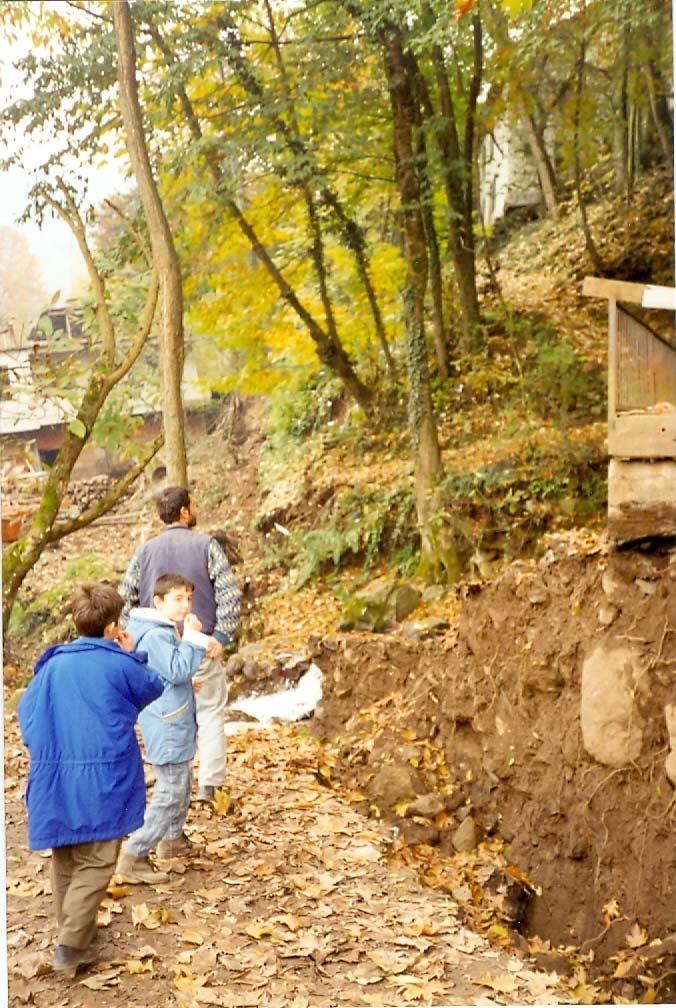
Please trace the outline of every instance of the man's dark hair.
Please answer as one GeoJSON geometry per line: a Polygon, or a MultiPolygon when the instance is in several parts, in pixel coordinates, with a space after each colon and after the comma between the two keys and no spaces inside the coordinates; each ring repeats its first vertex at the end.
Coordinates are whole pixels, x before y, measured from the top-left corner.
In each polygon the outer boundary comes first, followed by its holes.
{"type": "Polygon", "coordinates": [[[76,629],[81,636],[101,638],[108,624],[118,622],[124,606],[124,600],[112,585],[98,582],[92,582],[81,585],[74,594],[71,607],[71,613],[76,629]]]}
{"type": "Polygon", "coordinates": [[[190,496],[189,492],[186,488],[178,486],[171,486],[163,489],[156,497],[156,503],[158,514],[164,524],[170,524],[179,521],[181,508],[183,507],[190,508],[190,496]]]}
{"type": "Polygon", "coordinates": [[[175,587],[185,587],[194,592],[195,586],[188,578],[183,575],[176,573],[168,573],[159,577],[155,582],[153,589],[153,599],[156,595],[162,599],[175,587]]]}

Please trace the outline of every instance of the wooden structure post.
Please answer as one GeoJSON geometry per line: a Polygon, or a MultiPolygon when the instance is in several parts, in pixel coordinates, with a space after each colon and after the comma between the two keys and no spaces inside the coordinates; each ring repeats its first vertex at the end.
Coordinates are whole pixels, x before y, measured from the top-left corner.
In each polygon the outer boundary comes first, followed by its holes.
{"type": "Polygon", "coordinates": [[[608,533],[617,543],[653,536],[676,536],[676,345],[633,314],[625,304],[640,304],[643,308],[676,310],[676,289],[589,277],[584,280],[583,295],[608,298],[608,453],[610,457],[608,480],[608,533]]]}

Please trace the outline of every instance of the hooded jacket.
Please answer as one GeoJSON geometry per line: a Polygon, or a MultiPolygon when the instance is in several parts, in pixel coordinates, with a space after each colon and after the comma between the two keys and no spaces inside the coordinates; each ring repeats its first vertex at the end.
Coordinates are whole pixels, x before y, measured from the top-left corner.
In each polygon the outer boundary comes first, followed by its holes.
{"type": "Polygon", "coordinates": [[[34,850],[120,838],[143,824],[145,805],[145,788],[142,761],[134,729],[139,712],[162,693],[162,681],[148,668],[145,656],[124,651],[118,644],[108,639],[84,637],[70,643],[49,648],[36,663],[33,677],[17,710],[23,740],[31,755],[27,795],[29,846],[34,850]]]}
{"type": "Polygon", "coordinates": [[[163,681],[164,689],[161,697],[145,709],[139,719],[148,761],[160,765],[188,761],[194,756],[196,745],[196,717],[192,677],[203,659],[208,638],[203,634],[190,630],[185,630],[182,641],[178,638],[174,624],[153,608],[136,608],[131,610],[127,631],[134,637],[136,649],[147,653],[149,665],[163,681]]]}

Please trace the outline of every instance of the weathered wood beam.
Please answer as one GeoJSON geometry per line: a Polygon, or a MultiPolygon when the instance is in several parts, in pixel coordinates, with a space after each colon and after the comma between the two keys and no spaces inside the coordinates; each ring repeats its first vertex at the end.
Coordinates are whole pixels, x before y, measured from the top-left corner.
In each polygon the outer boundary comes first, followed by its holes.
{"type": "Polygon", "coordinates": [[[676,289],[671,287],[614,280],[597,277],[586,277],[583,282],[582,295],[590,297],[603,297],[629,303],[638,304],[644,307],[662,308],[669,310],[676,310],[676,289]]]}

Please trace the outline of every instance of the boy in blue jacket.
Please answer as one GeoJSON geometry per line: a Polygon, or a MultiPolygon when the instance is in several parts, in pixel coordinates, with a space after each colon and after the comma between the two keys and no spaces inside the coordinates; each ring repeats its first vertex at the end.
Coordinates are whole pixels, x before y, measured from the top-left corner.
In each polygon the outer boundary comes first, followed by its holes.
{"type": "Polygon", "coordinates": [[[147,858],[151,850],[155,850],[158,857],[167,858],[190,852],[191,845],[183,830],[189,806],[191,785],[191,763],[196,747],[196,711],[192,678],[204,657],[209,638],[200,632],[202,623],[191,612],[194,585],[183,575],[171,573],[159,577],[153,587],[153,608],[136,608],[131,610],[127,628],[138,650],[147,651],[149,664],[163,680],[164,690],[161,697],[145,709],[139,719],[148,761],[153,764],[156,780],[152,798],[146,810],[143,826],[129,837],[117,865],[117,872],[132,882],[155,882],[166,880],[167,876],[155,870],[147,858]],[[183,623],[183,638],[178,635],[176,623],[183,623]]]}
{"type": "Polygon", "coordinates": [[[52,962],[55,970],[74,969],[97,958],[93,945],[98,907],[112,876],[123,836],[143,823],[145,801],[143,766],[134,728],[139,712],[159,696],[164,686],[158,676],[148,669],[145,655],[130,653],[134,643],[118,624],[124,601],[113,587],[99,582],[82,585],[74,595],[71,612],[80,639],[48,649],[36,663],[35,673],[17,709],[22,737],[31,757],[26,797],[30,850],[52,849],[51,875],[59,938],[52,962]]]}

